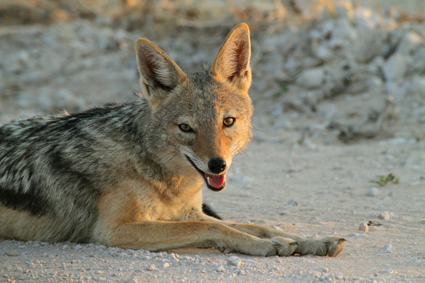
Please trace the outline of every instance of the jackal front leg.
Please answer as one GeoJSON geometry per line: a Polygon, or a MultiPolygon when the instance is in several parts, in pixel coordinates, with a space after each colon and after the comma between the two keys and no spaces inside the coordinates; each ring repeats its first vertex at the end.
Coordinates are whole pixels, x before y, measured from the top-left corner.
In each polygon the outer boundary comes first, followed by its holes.
{"type": "Polygon", "coordinates": [[[171,221],[143,221],[127,224],[122,224],[108,233],[107,238],[102,240],[109,246],[116,246],[124,248],[143,249],[154,251],[193,247],[216,247],[222,251],[227,248],[246,254],[258,256],[274,256],[272,255],[287,256],[293,254],[297,246],[294,240],[277,237],[272,239],[262,239],[237,230],[222,224],[196,221],[175,222],[171,221]]]}
{"type": "Polygon", "coordinates": [[[287,234],[280,230],[264,226],[253,224],[244,224],[222,221],[205,215],[204,220],[223,224],[242,232],[261,238],[275,239],[277,237],[281,237],[294,240],[298,245],[293,253],[303,255],[309,254],[334,257],[340,254],[344,248],[346,239],[339,237],[325,237],[317,239],[311,239],[291,234],[287,234]]]}

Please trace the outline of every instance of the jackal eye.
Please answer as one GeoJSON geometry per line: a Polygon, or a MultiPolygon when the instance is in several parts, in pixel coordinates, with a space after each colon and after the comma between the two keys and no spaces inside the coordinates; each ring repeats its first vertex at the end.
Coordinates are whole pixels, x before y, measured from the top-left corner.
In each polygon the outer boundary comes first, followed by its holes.
{"type": "Polygon", "coordinates": [[[180,124],[178,125],[181,131],[186,132],[194,132],[193,130],[189,125],[185,124],[180,124]]]}
{"type": "Polygon", "coordinates": [[[236,119],[232,117],[228,117],[224,119],[223,122],[224,126],[229,127],[230,127],[234,124],[235,120],[236,119]]]}

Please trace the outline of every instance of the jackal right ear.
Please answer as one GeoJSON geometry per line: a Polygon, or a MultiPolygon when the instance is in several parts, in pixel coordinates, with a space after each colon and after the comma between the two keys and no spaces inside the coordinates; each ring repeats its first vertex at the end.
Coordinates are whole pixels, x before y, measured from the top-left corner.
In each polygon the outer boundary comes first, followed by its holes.
{"type": "Polygon", "coordinates": [[[251,85],[251,70],[249,65],[251,53],[250,38],[250,34],[248,25],[244,23],[241,23],[231,30],[218,52],[210,70],[211,75],[218,80],[233,84],[235,86],[246,93],[251,85]]]}
{"type": "Polygon", "coordinates": [[[136,53],[139,72],[141,76],[140,81],[143,93],[152,105],[156,105],[160,101],[166,97],[173,89],[187,78],[185,74],[171,58],[163,51],[149,40],[140,38],[136,44],[136,53]]]}

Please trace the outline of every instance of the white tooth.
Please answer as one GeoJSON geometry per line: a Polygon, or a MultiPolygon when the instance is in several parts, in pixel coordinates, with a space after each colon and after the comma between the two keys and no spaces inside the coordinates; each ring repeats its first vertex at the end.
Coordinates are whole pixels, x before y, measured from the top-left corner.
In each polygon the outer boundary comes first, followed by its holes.
{"type": "Polygon", "coordinates": [[[209,185],[211,185],[210,181],[210,177],[207,177],[207,181],[209,185]]]}

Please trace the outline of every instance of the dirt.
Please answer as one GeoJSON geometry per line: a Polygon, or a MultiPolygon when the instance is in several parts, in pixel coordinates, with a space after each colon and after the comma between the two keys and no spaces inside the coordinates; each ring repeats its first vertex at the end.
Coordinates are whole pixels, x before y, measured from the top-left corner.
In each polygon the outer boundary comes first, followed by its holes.
{"type": "MultiPolygon", "coordinates": [[[[106,247],[93,244],[28,242],[0,240],[0,282],[207,282],[212,281],[251,282],[265,281],[280,282],[352,282],[425,282],[425,112],[422,90],[401,95],[388,91],[382,86],[354,92],[344,91],[312,101],[298,97],[311,93],[296,86],[295,81],[286,81],[275,77],[280,70],[269,64],[279,46],[261,47],[258,43],[264,39],[262,30],[253,28],[253,56],[262,48],[250,93],[255,106],[253,138],[249,148],[237,157],[229,172],[228,187],[222,193],[213,193],[204,187],[204,198],[224,219],[276,227],[290,233],[312,238],[335,234],[347,239],[344,251],[336,258],[312,256],[272,257],[264,258],[235,254],[223,254],[214,249],[187,249],[157,253],[106,247]],[[376,183],[391,172],[396,178],[384,185],[376,183]],[[367,232],[358,230],[363,220],[370,224],[367,232]],[[384,120],[381,129],[377,125],[380,117],[384,120]],[[348,132],[351,138],[343,138],[348,132]]],[[[77,20],[48,26],[32,25],[0,29],[0,126],[14,118],[53,113],[59,108],[65,108],[70,112],[80,111],[111,101],[127,101],[131,99],[131,91],[139,89],[133,46],[138,37],[147,37],[159,45],[187,72],[201,70],[203,61],[211,61],[227,31],[228,27],[210,29],[184,28],[165,30],[159,35],[147,29],[128,31],[114,27],[110,22],[77,20]]],[[[403,78],[407,83],[416,74],[410,73],[403,78]]]]}

